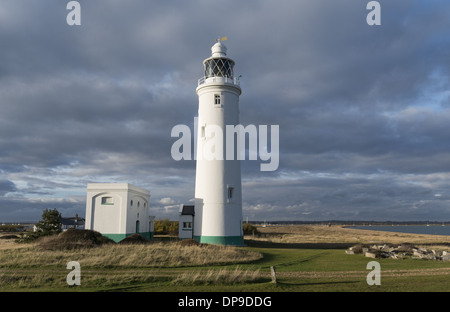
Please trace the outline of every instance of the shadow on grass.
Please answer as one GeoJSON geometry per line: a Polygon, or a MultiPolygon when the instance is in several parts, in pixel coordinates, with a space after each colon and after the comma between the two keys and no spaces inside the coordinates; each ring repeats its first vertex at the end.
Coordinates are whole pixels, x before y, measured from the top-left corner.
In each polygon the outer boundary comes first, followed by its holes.
{"type": "Polygon", "coordinates": [[[249,247],[268,248],[282,248],[303,249],[346,249],[354,245],[354,243],[276,243],[272,242],[252,240],[250,238],[249,240],[245,240],[245,244],[249,247]]]}
{"type": "Polygon", "coordinates": [[[322,252],[318,254],[313,255],[309,257],[303,257],[299,258],[295,257],[288,261],[280,261],[279,256],[271,253],[267,253],[263,251],[261,252],[263,256],[261,259],[252,262],[252,264],[256,264],[261,266],[261,269],[269,269],[270,267],[275,265],[277,268],[294,266],[304,264],[315,260],[327,254],[327,252],[322,252]]]}
{"type": "Polygon", "coordinates": [[[278,287],[284,287],[303,286],[312,286],[329,285],[348,284],[359,284],[362,282],[360,281],[336,281],[322,282],[296,283],[283,282],[277,281],[277,283],[273,286],[278,287]]]}

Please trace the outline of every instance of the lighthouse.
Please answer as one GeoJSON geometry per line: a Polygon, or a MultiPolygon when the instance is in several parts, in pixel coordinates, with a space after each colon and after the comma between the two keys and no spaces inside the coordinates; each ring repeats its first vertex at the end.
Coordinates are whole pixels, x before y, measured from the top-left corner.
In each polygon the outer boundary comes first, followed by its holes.
{"type": "Polygon", "coordinates": [[[217,40],[211,49],[213,55],[203,61],[204,69],[204,76],[198,80],[196,91],[199,101],[197,125],[195,197],[195,213],[193,225],[193,237],[197,242],[224,245],[243,245],[242,216],[241,173],[240,162],[237,157],[229,157],[233,151],[226,150],[225,137],[227,126],[235,126],[239,124],[239,97],[241,93],[239,81],[234,75],[234,61],[227,57],[227,49],[223,42],[226,37],[217,40]]]}

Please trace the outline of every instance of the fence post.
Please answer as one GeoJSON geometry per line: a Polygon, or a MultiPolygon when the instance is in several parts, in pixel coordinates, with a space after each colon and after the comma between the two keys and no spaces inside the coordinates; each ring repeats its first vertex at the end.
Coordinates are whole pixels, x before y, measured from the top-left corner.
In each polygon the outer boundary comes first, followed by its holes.
{"type": "Polygon", "coordinates": [[[274,266],[272,266],[270,267],[271,271],[272,283],[276,283],[275,284],[277,283],[276,275],[276,271],[274,266]]]}

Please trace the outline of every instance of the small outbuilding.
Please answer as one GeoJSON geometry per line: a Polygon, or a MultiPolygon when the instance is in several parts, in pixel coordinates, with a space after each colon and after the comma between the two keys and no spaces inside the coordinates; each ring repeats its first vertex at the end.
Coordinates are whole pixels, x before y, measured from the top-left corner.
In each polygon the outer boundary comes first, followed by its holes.
{"type": "Polygon", "coordinates": [[[187,239],[192,239],[193,237],[193,225],[195,213],[195,206],[193,205],[181,205],[180,209],[179,222],[179,238],[180,240],[187,239]]]}
{"type": "Polygon", "coordinates": [[[149,208],[150,192],[142,188],[126,183],[88,183],[87,190],[85,228],[97,231],[117,242],[133,234],[139,234],[148,239],[152,239],[154,231],[154,217],[149,215],[149,208]]]}

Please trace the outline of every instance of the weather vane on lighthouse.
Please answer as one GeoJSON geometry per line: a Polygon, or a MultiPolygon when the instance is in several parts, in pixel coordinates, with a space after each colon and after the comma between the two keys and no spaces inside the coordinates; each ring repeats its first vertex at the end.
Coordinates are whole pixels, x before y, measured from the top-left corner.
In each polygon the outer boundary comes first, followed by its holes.
{"type": "Polygon", "coordinates": [[[224,37],[217,38],[216,41],[217,42],[226,41],[227,40],[227,36],[222,36],[224,37]]]}

